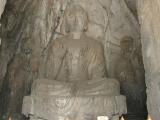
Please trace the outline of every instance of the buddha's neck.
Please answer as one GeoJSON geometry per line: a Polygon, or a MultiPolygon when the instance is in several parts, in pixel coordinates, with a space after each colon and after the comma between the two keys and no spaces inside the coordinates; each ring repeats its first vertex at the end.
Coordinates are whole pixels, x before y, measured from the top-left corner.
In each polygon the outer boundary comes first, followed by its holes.
{"type": "Polygon", "coordinates": [[[81,37],[83,33],[81,32],[72,32],[71,35],[73,39],[78,39],[76,40],[81,39],[81,37]]]}

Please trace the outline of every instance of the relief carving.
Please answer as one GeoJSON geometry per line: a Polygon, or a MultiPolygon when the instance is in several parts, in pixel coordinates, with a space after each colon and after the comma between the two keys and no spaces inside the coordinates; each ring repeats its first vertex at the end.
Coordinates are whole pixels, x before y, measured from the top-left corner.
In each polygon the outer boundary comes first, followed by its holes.
{"type": "Polygon", "coordinates": [[[23,109],[23,113],[27,115],[29,113],[35,115],[33,116],[41,117],[48,120],[55,119],[60,117],[64,119],[70,117],[76,119],[84,119],[87,117],[89,117],[85,119],[91,119],[93,117],[98,117],[98,115],[104,114],[114,120],[118,120],[120,115],[126,112],[125,97],[120,96],[119,82],[115,79],[107,78],[104,51],[102,43],[86,35],[85,32],[87,30],[88,18],[87,14],[81,6],[76,4],[72,4],[66,9],[65,14],[65,21],[66,31],[68,34],[63,37],[57,39],[52,42],[47,50],[48,55],[46,60],[45,79],[41,78],[33,82],[31,96],[26,97],[24,100],[23,109]],[[53,102],[48,102],[44,105],[40,106],[39,102],[35,103],[29,101],[33,99],[33,101],[39,97],[45,100],[44,96],[53,102]],[[47,113],[43,114],[43,110],[48,108],[50,104],[54,106],[47,113]],[[35,111],[29,111],[34,107],[35,111]],[[107,108],[107,111],[103,110],[107,108]],[[112,111],[111,113],[108,111],[112,111]],[[38,105],[39,103],[39,109],[38,105]]]}

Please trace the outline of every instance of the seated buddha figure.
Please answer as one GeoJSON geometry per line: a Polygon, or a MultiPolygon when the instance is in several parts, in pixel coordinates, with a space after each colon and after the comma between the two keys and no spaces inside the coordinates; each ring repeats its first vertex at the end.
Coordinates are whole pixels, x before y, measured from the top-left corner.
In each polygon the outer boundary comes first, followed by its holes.
{"type": "MultiPolygon", "coordinates": [[[[63,87],[63,85],[72,84],[73,89],[77,89],[77,93],[78,92],[85,94],[113,94],[113,92],[115,92],[114,94],[119,94],[119,84],[116,80],[107,78],[106,67],[105,63],[104,52],[102,43],[97,40],[96,40],[85,35],[85,31],[87,30],[88,17],[86,12],[85,11],[81,6],[77,5],[73,5],[66,9],[66,11],[64,20],[65,22],[65,27],[67,33],[69,33],[65,36],[61,38],[54,40],[53,41],[50,45],[47,52],[48,53],[46,61],[45,78],[57,82],[53,85],[57,86],[55,85],[62,86],[60,90],[64,92],[65,87],[63,87]],[[66,82],[63,84],[59,84],[63,82],[66,82]]],[[[55,90],[59,95],[60,93],[55,90]]]]}
{"type": "MultiPolygon", "coordinates": [[[[98,97],[94,99],[97,99],[91,102],[87,102],[90,98],[89,96],[120,96],[120,89],[118,81],[114,79],[107,78],[106,68],[105,61],[104,52],[102,43],[86,35],[85,32],[87,29],[88,17],[86,12],[81,6],[77,5],[70,5],[66,10],[64,18],[67,35],[58,39],[52,41],[49,46],[47,50],[48,55],[47,56],[45,68],[45,79],[41,79],[35,80],[32,86],[32,91],[31,95],[34,96],[38,95],[49,99],[48,96],[52,96],[52,98],[56,99],[60,98],[69,99],[64,96],[70,96],[71,103],[66,105],[61,106],[65,106],[67,110],[63,113],[65,114],[74,113],[97,114],[101,111],[107,112],[105,111],[109,110],[111,114],[112,104],[111,104],[115,99],[111,99],[103,97],[98,97]],[[97,108],[92,108],[92,107],[100,106],[97,108]],[[85,101],[88,104],[84,105],[85,101]],[[105,106],[107,104],[110,108],[105,106]],[[66,107],[67,106],[71,105],[70,107],[66,107]],[[74,98],[74,102],[72,98],[74,98]]],[[[56,111],[62,111],[59,109],[63,107],[55,108],[54,104],[57,102],[51,102],[51,105],[47,109],[53,110],[52,115],[56,111]],[[54,107],[50,107],[52,104],[54,107]]],[[[69,120],[75,116],[80,116],[76,119],[83,119],[81,114],[79,115],[74,115],[70,116],[69,120]]],[[[24,106],[23,113],[27,113],[24,106]]],[[[39,109],[34,108],[36,112],[40,110],[39,109]]],[[[55,115],[54,114],[51,120],[54,120],[55,115]]],[[[27,109],[28,108],[28,104],[25,105],[27,109]]],[[[50,116],[49,113],[46,117],[50,116]]],[[[119,116],[115,119],[118,120],[119,116]]],[[[23,103],[25,104],[25,99],[23,103]]],[[[33,112],[29,114],[34,114],[33,112]]],[[[61,103],[65,103],[64,101],[61,103]]],[[[46,103],[47,105],[50,103],[46,103]]],[[[60,103],[57,104],[60,105],[60,103]]]]}

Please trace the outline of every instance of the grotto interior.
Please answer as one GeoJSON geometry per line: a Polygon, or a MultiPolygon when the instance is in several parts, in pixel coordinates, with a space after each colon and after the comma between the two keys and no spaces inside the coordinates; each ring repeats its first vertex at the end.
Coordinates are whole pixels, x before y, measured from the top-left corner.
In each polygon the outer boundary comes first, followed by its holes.
{"type": "Polygon", "coordinates": [[[159,120],[160,114],[160,84],[159,75],[160,66],[159,62],[160,56],[158,53],[160,46],[159,40],[160,34],[159,35],[160,3],[158,0],[0,0],[0,22],[1,26],[0,35],[0,120],[92,120],[148,120],[159,120]]]}

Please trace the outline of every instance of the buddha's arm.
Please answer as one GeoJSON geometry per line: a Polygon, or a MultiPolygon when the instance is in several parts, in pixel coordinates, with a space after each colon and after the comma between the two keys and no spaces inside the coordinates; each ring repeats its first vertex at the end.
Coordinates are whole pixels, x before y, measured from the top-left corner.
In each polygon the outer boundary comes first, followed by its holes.
{"type": "Polygon", "coordinates": [[[90,54],[91,60],[89,67],[89,73],[90,79],[93,79],[106,77],[106,68],[104,55],[104,51],[102,45],[98,45],[100,46],[96,47],[96,49],[92,50],[90,54]]]}
{"type": "Polygon", "coordinates": [[[62,66],[63,61],[66,51],[66,49],[64,47],[62,42],[57,40],[56,41],[55,40],[49,49],[49,52],[47,61],[46,65],[47,63],[46,67],[47,65],[46,73],[46,77],[50,79],[56,79],[59,73],[62,66]]]}

